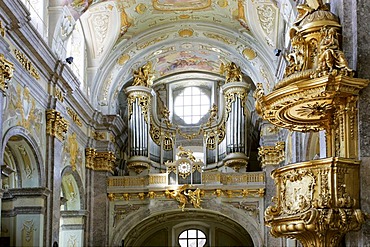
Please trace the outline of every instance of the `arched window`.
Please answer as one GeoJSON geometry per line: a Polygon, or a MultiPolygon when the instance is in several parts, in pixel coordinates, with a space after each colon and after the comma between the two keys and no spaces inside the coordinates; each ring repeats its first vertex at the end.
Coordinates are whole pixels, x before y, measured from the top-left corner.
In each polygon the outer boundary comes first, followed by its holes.
{"type": "Polygon", "coordinates": [[[180,94],[175,97],[174,104],[174,113],[179,117],[187,124],[197,124],[202,117],[209,111],[210,107],[210,100],[209,96],[204,93],[199,87],[186,87],[180,94]]]}
{"type": "Polygon", "coordinates": [[[204,247],[207,241],[206,235],[201,230],[193,229],[189,229],[184,231],[179,235],[178,241],[179,239],[179,245],[182,247],[204,247]]]}

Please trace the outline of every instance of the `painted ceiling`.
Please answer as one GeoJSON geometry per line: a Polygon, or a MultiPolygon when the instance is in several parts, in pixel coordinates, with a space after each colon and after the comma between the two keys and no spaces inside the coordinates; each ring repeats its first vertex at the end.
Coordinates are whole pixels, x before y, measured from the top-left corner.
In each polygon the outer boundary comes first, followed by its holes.
{"type": "Polygon", "coordinates": [[[274,75],[277,64],[277,58],[274,54],[274,49],[281,48],[283,37],[278,35],[284,32],[286,21],[293,18],[290,0],[275,1],[271,0],[123,0],[106,1],[100,0],[69,0],[66,4],[75,18],[80,21],[83,28],[88,51],[88,68],[95,68],[95,75],[89,86],[89,97],[103,108],[114,103],[120,90],[132,79],[132,72],[149,61],[153,64],[155,82],[160,82],[162,78],[179,73],[186,73],[189,80],[202,73],[213,74],[219,78],[221,63],[235,62],[241,69],[243,73],[251,78],[255,83],[262,82],[266,91],[270,91],[275,82],[274,75]]]}

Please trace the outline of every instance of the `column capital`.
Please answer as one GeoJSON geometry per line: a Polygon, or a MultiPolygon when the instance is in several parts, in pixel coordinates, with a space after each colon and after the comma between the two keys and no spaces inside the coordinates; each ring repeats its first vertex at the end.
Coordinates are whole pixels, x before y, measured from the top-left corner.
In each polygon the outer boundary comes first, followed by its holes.
{"type": "Polygon", "coordinates": [[[61,141],[65,140],[65,134],[67,133],[69,122],[62,117],[60,112],[57,111],[53,109],[50,109],[46,111],[46,119],[47,123],[46,128],[46,133],[51,136],[55,137],[61,141]]]}

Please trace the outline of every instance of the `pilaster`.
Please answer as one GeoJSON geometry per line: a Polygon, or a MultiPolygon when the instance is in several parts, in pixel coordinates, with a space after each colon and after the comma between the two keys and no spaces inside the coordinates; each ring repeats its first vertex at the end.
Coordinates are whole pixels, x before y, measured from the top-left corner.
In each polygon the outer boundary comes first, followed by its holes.
{"type": "Polygon", "coordinates": [[[61,182],[62,179],[61,172],[63,142],[68,129],[68,122],[62,117],[61,113],[53,109],[51,109],[46,111],[46,129],[47,143],[46,158],[47,156],[46,165],[47,188],[51,189],[51,194],[47,200],[47,210],[45,234],[45,246],[51,246],[55,242],[59,242],[60,214],[60,204],[61,182]]]}
{"type": "Polygon", "coordinates": [[[89,230],[85,236],[86,242],[88,246],[107,246],[109,241],[108,240],[108,219],[109,219],[108,212],[107,187],[106,179],[115,169],[115,164],[116,156],[110,151],[106,151],[100,152],[93,148],[85,148],[85,159],[87,171],[87,177],[86,182],[89,189],[87,197],[87,209],[89,212],[86,224],[89,230]]]}

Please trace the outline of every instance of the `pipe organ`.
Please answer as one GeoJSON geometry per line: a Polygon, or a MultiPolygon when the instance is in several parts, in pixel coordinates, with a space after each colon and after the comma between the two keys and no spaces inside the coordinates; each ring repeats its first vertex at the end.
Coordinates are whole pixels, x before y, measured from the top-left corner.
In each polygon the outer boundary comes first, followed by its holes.
{"type": "Polygon", "coordinates": [[[221,64],[221,73],[225,73],[225,82],[221,87],[222,93],[217,94],[204,122],[199,124],[199,131],[190,134],[184,130],[188,126],[180,126],[170,120],[170,111],[166,105],[173,105],[167,98],[162,105],[157,106],[158,96],[153,88],[151,64],[149,63],[134,72],[134,80],[132,85],[125,89],[128,101],[129,150],[128,169],[136,174],[147,175],[152,169],[157,169],[161,172],[166,170],[169,175],[168,182],[174,181],[178,184],[191,183],[200,183],[201,179],[200,173],[204,169],[208,170],[226,167],[233,168],[229,171],[241,172],[245,171],[248,163],[247,148],[248,143],[247,139],[249,110],[246,105],[250,85],[243,81],[239,67],[232,63],[225,65],[221,64]],[[193,138],[201,139],[204,163],[199,160],[191,160],[180,157],[175,166],[176,156],[176,147],[180,146],[182,139],[191,143],[193,138]],[[192,172],[181,174],[180,170],[189,167],[192,172]],[[183,161],[184,165],[178,164],[179,160],[183,161]],[[200,171],[198,175],[193,171],[200,171]]]}

